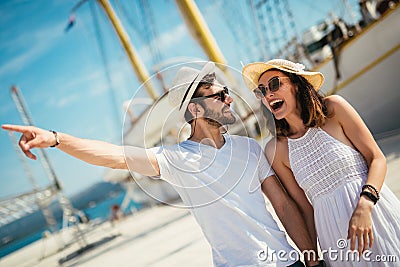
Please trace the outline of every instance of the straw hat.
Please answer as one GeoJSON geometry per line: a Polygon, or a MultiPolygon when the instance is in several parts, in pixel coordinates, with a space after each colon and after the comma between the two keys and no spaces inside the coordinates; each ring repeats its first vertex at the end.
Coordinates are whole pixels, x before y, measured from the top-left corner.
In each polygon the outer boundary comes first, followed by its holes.
{"type": "Polygon", "coordinates": [[[177,73],[173,80],[171,88],[169,90],[168,96],[169,102],[173,107],[178,109],[179,113],[183,116],[192,97],[199,83],[205,75],[215,72],[215,63],[211,62],[207,62],[200,71],[190,67],[182,67],[177,73]]]}
{"type": "Polygon", "coordinates": [[[273,59],[266,62],[257,62],[248,64],[242,68],[242,76],[247,87],[251,90],[255,89],[258,85],[261,74],[270,69],[276,69],[295,74],[299,75],[303,77],[313,86],[316,91],[318,91],[322,85],[324,81],[324,77],[322,73],[318,72],[304,71],[305,67],[303,64],[291,62],[291,61],[283,59],[273,59]]]}

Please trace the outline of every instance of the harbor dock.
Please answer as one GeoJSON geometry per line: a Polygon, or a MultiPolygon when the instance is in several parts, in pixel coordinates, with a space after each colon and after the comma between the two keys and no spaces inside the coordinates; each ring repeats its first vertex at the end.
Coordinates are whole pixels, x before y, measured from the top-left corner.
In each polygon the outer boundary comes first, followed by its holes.
{"type": "MultiPolygon", "coordinates": [[[[194,218],[188,210],[164,205],[158,205],[138,212],[114,223],[106,222],[95,225],[88,225],[83,229],[85,240],[66,245],[60,249],[60,235],[64,233],[58,233],[42,239],[23,248],[5,257],[0,260],[0,267],[51,267],[55,266],[76,267],[140,266],[158,266],[162,267],[171,266],[212,266],[212,260],[210,248],[194,218]]],[[[400,183],[398,178],[400,171],[400,133],[377,140],[387,159],[388,167],[386,183],[393,192],[400,198],[400,183]]]]}

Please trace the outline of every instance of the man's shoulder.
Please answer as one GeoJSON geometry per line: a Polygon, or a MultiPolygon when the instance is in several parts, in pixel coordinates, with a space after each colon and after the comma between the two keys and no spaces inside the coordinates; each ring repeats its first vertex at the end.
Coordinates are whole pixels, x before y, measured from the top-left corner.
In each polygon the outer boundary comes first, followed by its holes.
{"type": "Polygon", "coordinates": [[[149,148],[149,150],[157,154],[161,153],[165,151],[172,151],[179,150],[181,143],[178,143],[174,144],[163,144],[157,145],[151,148],[149,148]]]}
{"type": "Polygon", "coordinates": [[[256,140],[252,138],[247,136],[238,135],[232,134],[234,135],[229,135],[227,136],[233,140],[245,141],[247,142],[251,141],[255,141],[256,140]]]}
{"type": "Polygon", "coordinates": [[[247,136],[233,135],[229,135],[229,137],[234,145],[236,144],[239,145],[244,145],[250,148],[261,148],[260,143],[259,145],[258,141],[253,138],[247,136]]]}

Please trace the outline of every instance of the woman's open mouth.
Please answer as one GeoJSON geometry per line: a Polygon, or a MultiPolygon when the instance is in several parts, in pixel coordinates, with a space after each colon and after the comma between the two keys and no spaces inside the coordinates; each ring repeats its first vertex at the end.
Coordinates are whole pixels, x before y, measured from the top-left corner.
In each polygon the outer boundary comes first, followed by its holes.
{"type": "Polygon", "coordinates": [[[271,101],[269,104],[271,108],[272,111],[276,111],[281,108],[284,102],[283,100],[278,99],[271,101]]]}

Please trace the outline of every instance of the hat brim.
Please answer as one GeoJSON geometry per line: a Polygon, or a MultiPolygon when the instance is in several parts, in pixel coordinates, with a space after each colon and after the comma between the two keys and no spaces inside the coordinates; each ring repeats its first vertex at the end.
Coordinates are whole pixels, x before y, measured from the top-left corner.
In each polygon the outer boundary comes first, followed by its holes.
{"type": "Polygon", "coordinates": [[[269,64],[262,62],[256,62],[254,63],[250,63],[243,67],[242,72],[242,76],[246,86],[252,91],[258,86],[258,82],[260,78],[261,74],[271,69],[276,69],[287,72],[302,76],[313,86],[316,91],[320,89],[324,81],[324,77],[322,73],[318,72],[304,71],[296,71],[289,68],[285,68],[284,66],[269,64]]]}
{"type": "Polygon", "coordinates": [[[179,107],[178,108],[180,113],[184,115],[186,111],[188,105],[198,85],[201,81],[205,75],[215,72],[215,63],[213,62],[207,62],[200,71],[194,80],[189,84],[187,89],[184,95],[181,103],[179,107]]]}

